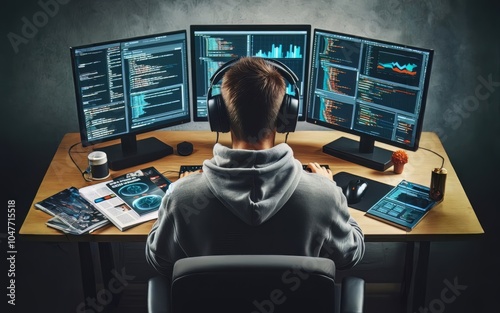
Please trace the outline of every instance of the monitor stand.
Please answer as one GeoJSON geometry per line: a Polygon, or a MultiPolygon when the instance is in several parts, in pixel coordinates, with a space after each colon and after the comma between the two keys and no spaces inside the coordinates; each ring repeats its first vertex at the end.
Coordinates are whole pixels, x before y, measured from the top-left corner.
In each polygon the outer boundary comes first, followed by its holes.
{"type": "Polygon", "coordinates": [[[98,150],[105,152],[107,155],[109,168],[116,171],[156,160],[173,153],[173,148],[154,137],[144,138],[146,139],[136,140],[136,135],[128,135],[121,138],[121,143],[109,146],[96,148],[98,150]]]}
{"type": "Polygon", "coordinates": [[[374,140],[361,136],[359,141],[354,140],[344,137],[338,139],[333,141],[328,144],[323,146],[323,152],[342,159],[380,171],[384,171],[388,168],[393,165],[391,158],[393,152],[385,149],[374,146],[374,140]]]}

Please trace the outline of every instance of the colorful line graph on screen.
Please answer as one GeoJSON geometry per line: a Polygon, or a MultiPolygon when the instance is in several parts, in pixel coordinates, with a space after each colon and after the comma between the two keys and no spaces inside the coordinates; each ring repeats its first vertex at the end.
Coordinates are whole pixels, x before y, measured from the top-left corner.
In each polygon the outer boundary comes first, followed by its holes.
{"type": "Polygon", "coordinates": [[[377,61],[377,70],[381,71],[381,73],[391,74],[400,76],[401,78],[405,77],[410,78],[410,77],[415,78],[418,74],[421,61],[415,57],[403,54],[390,52],[381,51],[378,56],[377,61]]]}
{"type": "Polygon", "coordinates": [[[415,70],[416,67],[417,69],[417,65],[413,63],[413,64],[407,63],[409,64],[400,65],[398,62],[382,63],[379,62],[377,66],[378,69],[389,69],[395,72],[412,76],[414,76],[418,73],[415,70]]]}

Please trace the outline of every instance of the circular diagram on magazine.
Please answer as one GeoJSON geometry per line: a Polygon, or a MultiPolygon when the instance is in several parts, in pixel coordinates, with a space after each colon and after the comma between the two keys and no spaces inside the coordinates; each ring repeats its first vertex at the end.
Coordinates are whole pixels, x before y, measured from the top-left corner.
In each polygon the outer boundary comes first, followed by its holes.
{"type": "Polygon", "coordinates": [[[133,201],[132,205],[133,205],[134,209],[142,211],[147,211],[154,210],[159,208],[162,200],[162,197],[158,195],[148,195],[139,198],[133,201]]]}
{"type": "Polygon", "coordinates": [[[136,183],[135,183],[121,187],[118,191],[118,193],[122,196],[128,196],[126,197],[136,196],[144,193],[148,191],[149,190],[149,186],[147,184],[140,182],[136,183]]]}

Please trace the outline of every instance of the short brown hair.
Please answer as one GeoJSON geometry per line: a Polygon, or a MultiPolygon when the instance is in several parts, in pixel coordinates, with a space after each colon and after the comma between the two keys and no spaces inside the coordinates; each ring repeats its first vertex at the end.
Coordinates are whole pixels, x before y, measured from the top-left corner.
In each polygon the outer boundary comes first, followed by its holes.
{"type": "Polygon", "coordinates": [[[243,57],[232,65],[230,69],[225,73],[222,82],[221,93],[227,108],[232,132],[237,139],[250,142],[251,141],[257,140],[266,134],[276,129],[276,122],[280,107],[285,94],[286,85],[283,77],[275,67],[269,62],[261,58],[251,57],[243,57]]]}

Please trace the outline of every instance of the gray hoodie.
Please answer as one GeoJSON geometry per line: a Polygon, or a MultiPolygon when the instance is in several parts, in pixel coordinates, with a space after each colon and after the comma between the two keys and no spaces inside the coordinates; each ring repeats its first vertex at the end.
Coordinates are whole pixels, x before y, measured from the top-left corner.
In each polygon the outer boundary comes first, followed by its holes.
{"type": "Polygon", "coordinates": [[[210,191],[233,213],[246,223],[255,226],[263,223],[276,214],[289,199],[298,185],[303,168],[300,162],[293,158],[293,153],[287,144],[278,144],[273,149],[261,150],[235,150],[216,144],[214,148],[214,159],[204,162],[203,171],[206,177],[210,191]]]}
{"type": "Polygon", "coordinates": [[[191,256],[214,254],[284,254],[322,256],[333,259],[339,269],[352,267],[362,259],[365,248],[362,231],[349,214],[346,200],[338,186],[325,177],[304,171],[300,162],[294,158],[292,149],[286,144],[279,144],[268,150],[236,150],[217,144],[213,148],[214,158],[203,163],[203,173],[190,175],[171,184],[162,202],[158,218],[148,237],[146,248],[146,256],[148,263],[161,273],[169,275],[174,262],[178,259],[191,256]]]}

